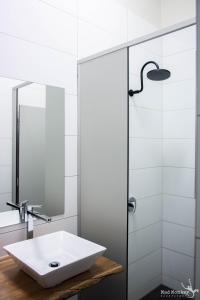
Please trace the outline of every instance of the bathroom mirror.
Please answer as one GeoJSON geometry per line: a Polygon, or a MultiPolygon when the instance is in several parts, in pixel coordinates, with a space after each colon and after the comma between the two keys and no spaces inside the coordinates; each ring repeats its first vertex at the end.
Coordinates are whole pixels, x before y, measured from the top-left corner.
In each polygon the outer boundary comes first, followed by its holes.
{"type": "Polygon", "coordinates": [[[39,213],[51,216],[60,215],[64,213],[64,171],[65,151],[64,136],[65,120],[64,116],[65,106],[65,92],[63,88],[42,85],[35,83],[22,81],[0,77],[0,227],[14,224],[19,222],[18,213],[6,204],[8,201],[18,205],[23,201],[28,201],[29,206],[36,205],[39,213]]]}

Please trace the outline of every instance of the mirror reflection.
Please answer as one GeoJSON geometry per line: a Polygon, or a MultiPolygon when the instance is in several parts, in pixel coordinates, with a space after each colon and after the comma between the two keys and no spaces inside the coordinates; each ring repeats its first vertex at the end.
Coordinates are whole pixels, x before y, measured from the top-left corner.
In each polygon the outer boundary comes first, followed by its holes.
{"type": "Polygon", "coordinates": [[[22,203],[27,202],[29,206],[33,207],[41,214],[52,216],[64,214],[64,126],[65,122],[64,118],[65,104],[64,89],[30,82],[25,82],[1,77],[0,80],[0,214],[0,226],[4,226],[19,222],[17,211],[10,213],[14,209],[6,204],[9,202],[19,206],[22,203]],[[5,222],[10,224],[4,224],[5,222]]]}

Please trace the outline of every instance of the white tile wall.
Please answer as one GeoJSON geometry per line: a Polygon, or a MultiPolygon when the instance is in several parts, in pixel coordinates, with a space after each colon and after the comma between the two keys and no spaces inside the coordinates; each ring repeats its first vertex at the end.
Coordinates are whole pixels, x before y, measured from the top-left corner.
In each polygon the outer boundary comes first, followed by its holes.
{"type": "Polygon", "coordinates": [[[134,262],[151,253],[161,248],[162,241],[161,237],[162,233],[162,226],[161,221],[157,223],[153,224],[144,229],[134,232],[129,235],[129,256],[128,258],[129,264],[134,262]]]}
{"type": "Polygon", "coordinates": [[[194,26],[163,37],[163,50],[164,56],[163,60],[165,65],[171,72],[171,78],[163,84],[163,107],[164,111],[163,128],[163,195],[163,259],[162,263],[163,277],[163,283],[172,288],[181,289],[180,283],[184,281],[187,285],[190,277],[193,282],[194,264],[194,247],[195,235],[194,231],[195,221],[195,202],[194,195],[195,169],[195,69],[195,59],[196,37],[195,27],[194,26]]]}
{"type": "Polygon", "coordinates": [[[180,140],[182,139],[165,139],[163,142],[163,160],[164,166],[168,166],[168,167],[172,166],[176,167],[193,168],[195,167],[195,145],[194,140],[186,139],[180,140]]]}
{"type": "MultiPolygon", "coordinates": [[[[137,261],[134,263],[129,265],[129,270],[128,268],[129,275],[129,279],[128,292],[130,299],[134,299],[130,297],[136,294],[137,295],[138,293],[138,296],[133,298],[135,299],[139,299],[143,296],[148,292],[149,292],[149,284],[150,282],[155,280],[155,278],[159,278],[161,274],[161,250],[157,250],[151,254],[146,256],[142,259],[137,261]]],[[[160,281],[156,279],[156,285],[159,285],[160,281]]],[[[150,291],[152,289],[152,285],[151,283],[151,287],[150,291]]],[[[156,287],[154,282],[153,286],[156,287]]]]}
{"type": "Polygon", "coordinates": [[[194,49],[196,48],[196,33],[194,29],[194,27],[189,27],[178,32],[174,32],[170,34],[165,36],[163,39],[163,55],[166,56],[167,56],[181,52],[194,49]]]}
{"type": "Polygon", "coordinates": [[[11,165],[12,157],[12,140],[10,139],[0,139],[0,165],[11,165]]]}
{"type": "Polygon", "coordinates": [[[164,84],[163,87],[163,105],[164,111],[173,110],[191,109],[195,109],[195,80],[193,79],[189,79],[187,80],[177,81],[170,84],[164,84]]]}
{"type": "Polygon", "coordinates": [[[180,225],[173,224],[171,223],[163,222],[163,242],[162,246],[165,248],[173,250],[183,254],[190,255],[188,256],[194,257],[194,243],[195,229],[180,225]]]}
{"type": "Polygon", "coordinates": [[[186,255],[183,255],[167,249],[163,249],[163,263],[162,268],[164,277],[166,275],[176,280],[184,283],[188,283],[189,278],[193,281],[194,276],[193,272],[194,272],[193,268],[194,262],[194,258],[186,255]]]}
{"type": "Polygon", "coordinates": [[[179,52],[175,54],[169,56],[165,56],[163,60],[163,65],[169,70],[171,70],[171,76],[168,80],[168,84],[172,82],[177,81],[192,79],[194,78],[195,62],[195,50],[193,49],[191,50],[179,52]],[[186,67],[185,63],[182,62],[188,62],[186,67]]]}
{"type": "Polygon", "coordinates": [[[65,139],[65,150],[66,148],[65,156],[66,154],[65,161],[65,176],[73,176],[77,175],[77,136],[66,136],[65,139]]]}
{"type": "Polygon", "coordinates": [[[162,129],[161,125],[159,127],[158,124],[163,124],[162,123],[162,113],[159,111],[146,109],[137,107],[138,108],[130,106],[130,137],[155,138],[161,138],[162,136],[162,129]]]}
{"type": "Polygon", "coordinates": [[[164,120],[163,125],[164,129],[164,138],[171,138],[178,139],[178,138],[185,139],[183,138],[188,139],[188,138],[193,139],[195,138],[195,111],[193,110],[188,110],[190,109],[186,110],[168,111],[164,112],[164,120]]]}
{"type": "Polygon", "coordinates": [[[129,168],[132,169],[146,168],[155,167],[161,167],[162,165],[162,139],[156,139],[130,138],[129,143],[130,154],[129,158],[130,164],[129,168]]]}
{"type": "Polygon", "coordinates": [[[150,168],[147,168],[134,170],[130,170],[129,180],[130,180],[129,186],[130,184],[129,191],[130,195],[135,197],[138,199],[151,196],[153,195],[157,195],[162,193],[162,168],[160,167],[155,167],[150,168]]]}
{"type": "Polygon", "coordinates": [[[137,203],[137,210],[134,216],[132,215],[131,214],[131,218],[133,218],[132,223],[132,230],[130,226],[130,231],[136,231],[144,228],[150,226],[150,225],[161,221],[162,217],[162,197],[163,196],[159,195],[157,196],[149,197],[144,199],[138,200],[137,203]]]}
{"type": "Polygon", "coordinates": [[[165,194],[169,194],[186,197],[190,197],[190,198],[194,197],[194,178],[195,174],[194,173],[194,169],[184,168],[168,167],[164,167],[163,170],[163,180],[164,182],[163,187],[163,191],[165,194]]]}
{"type": "Polygon", "coordinates": [[[163,195],[163,220],[166,221],[186,226],[194,228],[195,224],[195,217],[194,219],[195,213],[195,199],[193,198],[182,197],[178,196],[168,195],[163,195]]]}
{"type": "MultiPolygon", "coordinates": [[[[180,282],[188,282],[188,278],[193,278],[194,264],[194,243],[195,211],[194,188],[195,146],[195,28],[191,27],[163,38],[163,56],[148,48],[148,42],[134,50],[130,49],[130,87],[134,89],[140,88],[138,74],[143,63],[153,57],[163,66],[169,69],[172,75],[170,79],[160,84],[144,80],[144,91],[130,99],[130,179],[130,195],[137,198],[137,209],[134,215],[129,212],[129,269],[136,271],[135,265],[140,263],[144,254],[149,260],[151,251],[155,251],[156,247],[162,249],[162,283],[172,288],[180,288],[180,282]],[[154,234],[162,223],[162,241],[159,233],[154,234]],[[147,44],[148,52],[144,49],[147,44]]],[[[141,297],[148,286],[141,277],[142,288],[134,289],[133,279],[129,278],[130,285],[129,292],[129,297],[141,297]]],[[[128,276],[134,276],[130,272],[128,276]]],[[[157,285],[161,282],[157,281],[157,285]]]]}

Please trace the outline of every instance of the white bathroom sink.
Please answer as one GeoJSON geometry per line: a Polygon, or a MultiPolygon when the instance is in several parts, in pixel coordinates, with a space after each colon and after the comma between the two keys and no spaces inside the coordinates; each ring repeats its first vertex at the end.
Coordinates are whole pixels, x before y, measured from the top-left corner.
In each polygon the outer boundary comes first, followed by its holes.
{"type": "Polygon", "coordinates": [[[54,286],[70,278],[89,269],[95,262],[97,258],[101,256],[105,252],[106,248],[84,239],[64,231],[59,231],[54,233],[16,243],[10,245],[4,246],[4,250],[15,259],[16,263],[20,266],[20,268],[32,277],[42,286],[46,288],[54,286]]]}

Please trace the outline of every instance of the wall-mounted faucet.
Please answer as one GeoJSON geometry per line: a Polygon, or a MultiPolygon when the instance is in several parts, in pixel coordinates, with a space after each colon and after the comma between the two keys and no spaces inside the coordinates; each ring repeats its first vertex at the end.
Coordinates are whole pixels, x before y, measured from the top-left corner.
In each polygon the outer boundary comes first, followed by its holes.
{"type": "Polygon", "coordinates": [[[33,238],[34,220],[34,217],[38,219],[40,219],[46,222],[51,222],[51,218],[47,216],[43,215],[41,215],[36,211],[34,211],[35,208],[39,208],[42,206],[40,205],[28,205],[28,201],[23,201],[18,205],[8,202],[6,204],[18,210],[19,212],[21,222],[27,222],[27,239],[29,239],[33,238]]]}

